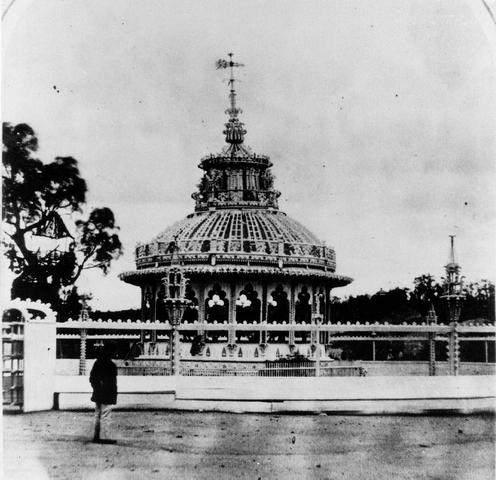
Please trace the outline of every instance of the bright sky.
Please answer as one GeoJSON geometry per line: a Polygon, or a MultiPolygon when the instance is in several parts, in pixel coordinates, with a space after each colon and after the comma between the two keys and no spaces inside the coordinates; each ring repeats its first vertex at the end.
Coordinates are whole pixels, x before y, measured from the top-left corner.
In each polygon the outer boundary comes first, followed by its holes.
{"type": "Polygon", "coordinates": [[[496,212],[495,174],[496,134],[496,77],[494,1],[430,0],[333,1],[235,0],[136,0],[8,1],[4,4],[3,37],[3,121],[29,123],[37,132],[41,146],[39,157],[48,162],[55,156],[75,156],[89,185],[89,206],[110,206],[117,218],[126,253],[105,278],[95,273],[81,281],[81,290],[93,292],[93,308],[114,309],[139,307],[139,289],[119,281],[117,274],[133,268],[135,243],[150,240],[171,223],[194,210],[191,195],[202,172],[196,167],[203,155],[221,150],[228,91],[224,71],[215,71],[214,62],[231,51],[247,66],[241,71],[238,98],[248,132],[246,143],[257,152],[271,156],[282,210],[298,220],[337,250],[338,273],[355,278],[351,285],[333,292],[342,296],[411,285],[414,277],[425,272],[440,276],[448,257],[449,234],[456,234],[459,259],[467,279],[495,278],[496,212]]]}

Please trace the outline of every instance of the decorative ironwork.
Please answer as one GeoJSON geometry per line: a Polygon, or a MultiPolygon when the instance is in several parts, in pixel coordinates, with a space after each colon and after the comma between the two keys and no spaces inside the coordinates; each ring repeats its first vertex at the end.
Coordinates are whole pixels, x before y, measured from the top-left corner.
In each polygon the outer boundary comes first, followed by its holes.
{"type": "MultiPolygon", "coordinates": [[[[436,347],[435,338],[435,333],[430,331],[428,335],[429,351],[429,376],[436,376],[436,352],[435,345],[436,347]]],[[[430,325],[437,325],[437,316],[433,304],[431,304],[430,309],[427,316],[427,323],[430,325]]]]}
{"type": "Polygon", "coordinates": [[[445,294],[440,298],[444,298],[447,304],[450,321],[451,329],[449,340],[449,349],[448,354],[451,367],[451,373],[458,376],[460,360],[459,353],[458,324],[460,318],[462,302],[464,298],[463,289],[463,282],[460,273],[461,267],[456,261],[455,256],[454,241],[455,235],[450,235],[450,256],[448,264],[445,266],[446,274],[444,281],[445,294]]]}
{"type": "Polygon", "coordinates": [[[86,362],[87,346],[86,341],[87,343],[87,330],[85,329],[81,329],[80,332],[80,348],[79,371],[79,375],[85,375],[86,373],[86,362]]]}

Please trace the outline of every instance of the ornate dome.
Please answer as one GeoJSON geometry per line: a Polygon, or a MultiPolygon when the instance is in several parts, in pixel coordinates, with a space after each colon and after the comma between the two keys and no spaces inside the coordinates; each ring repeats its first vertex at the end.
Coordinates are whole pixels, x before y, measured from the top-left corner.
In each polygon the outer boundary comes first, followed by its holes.
{"type": "Polygon", "coordinates": [[[213,265],[230,264],[261,265],[274,266],[280,268],[301,267],[333,272],[335,268],[335,254],[333,249],[326,246],[321,242],[306,228],[280,211],[270,211],[261,209],[245,210],[229,210],[223,209],[192,214],[171,226],[149,243],[138,246],[136,250],[136,261],[138,269],[170,264],[174,256],[184,264],[196,263],[213,265]]]}
{"type": "MultiPolygon", "coordinates": [[[[199,166],[204,172],[197,190],[192,196],[196,201],[195,212],[168,228],[150,242],[138,245],[136,249],[136,271],[122,274],[121,278],[132,283],[136,282],[135,277],[147,274],[156,275],[172,264],[182,264],[186,271],[200,273],[214,273],[237,272],[271,274],[286,274],[304,276],[322,276],[332,279],[334,286],[345,285],[352,279],[334,274],[336,266],[334,250],[315,237],[308,229],[278,210],[277,198],[281,195],[273,186],[274,179],[270,169],[272,164],[267,156],[254,153],[244,142],[246,131],[244,125],[238,117],[242,110],[237,107],[233,76],[231,71],[230,88],[230,106],[226,111],[229,117],[224,131],[226,144],[219,154],[209,154],[201,160],[199,166]]],[[[223,68],[239,66],[230,60],[223,68]]]]}

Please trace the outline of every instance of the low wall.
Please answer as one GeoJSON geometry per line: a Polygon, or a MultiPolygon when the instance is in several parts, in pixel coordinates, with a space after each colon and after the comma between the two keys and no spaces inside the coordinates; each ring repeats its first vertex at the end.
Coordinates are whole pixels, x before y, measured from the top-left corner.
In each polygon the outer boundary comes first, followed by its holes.
{"type": "MultiPolygon", "coordinates": [[[[413,376],[385,377],[314,377],[292,378],[230,377],[118,377],[119,396],[118,408],[150,408],[244,412],[297,412],[385,413],[422,413],[435,411],[478,412],[495,410],[496,387],[493,376],[456,376],[423,377],[413,376]]],[[[87,376],[57,376],[54,381],[60,409],[83,408],[93,408],[90,400],[91,390],[87,376]]]]}

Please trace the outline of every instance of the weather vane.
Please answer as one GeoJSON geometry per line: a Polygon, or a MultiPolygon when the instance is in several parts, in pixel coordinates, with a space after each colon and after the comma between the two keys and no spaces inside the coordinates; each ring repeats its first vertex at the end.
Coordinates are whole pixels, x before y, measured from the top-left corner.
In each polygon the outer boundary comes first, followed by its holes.
{"type": "Polygon", "coordinates": [[[216,69],[225,69],[230,68],[230,77],[229,81],[230,91],[230,108],[226,111],[232,118],[236,118],[239,113],[242,113],[242,110],[236,107],[236,94],[234,86],[235,81],[234,74],[234,67],[244,67],[244,64],[233,61],[233,53],[228,53],[229,60],[219,59],[216,63],[216,69]]]}

